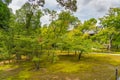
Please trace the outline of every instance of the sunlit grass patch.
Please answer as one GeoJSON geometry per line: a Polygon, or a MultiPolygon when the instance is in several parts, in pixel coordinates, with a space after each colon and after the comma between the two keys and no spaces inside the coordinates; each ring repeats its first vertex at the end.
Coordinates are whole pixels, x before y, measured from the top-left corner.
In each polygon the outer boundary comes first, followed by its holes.
{"type": "Polygon", "coordinates": [[[0,70],[5,70],[11,68],[11,65],[1,65],[0,68],[0,70]]]}
{"type": "Polygon", "coordinates": [[[114,66],[120,66],[120,56],[113,55],[108,57],[110,57],[109,63],[114,66]]]}
{"type": "Polygon", "coordinates": [[[27,71],[23,71],[25,70],[21,71],[17,74],[6,78],[6,80],[24,80],[29,79],[30,75],[31,74],[27,71]]]}
{"type": "Polygon", "coordinates": [[[2,65],[0,66],[0,70],[4,70],[2,71],[6,70],[4,71],[11,70],[19,67],[17,66],[19,65],[14,65],[8,64],[6,65],[2,65]]]}
{"type": "Polygon", "coordinates": [[[120,56],[118,55],[104,54],[88,54],[84,56],[89,58],[87,59],[89,60],[85,59],[85,61],[88,61],[92,63],[91,61],[93,61],[95,63],[99,63],[104,64],[102,63],[107,64],[109,64],[115,66],[119,66],[120,64],[120,56]]]}
{"type": "Polygon", "coordinates": [[[70,73],[74,73],[82,71],[87,70],[92,67],[90,66],[92,65],[85,64],[87,63],[84,63],[80,62],[82,63],[78,62],[77,63],[71,62],[66,61],[64,62],[57,63],[55,64],[50,66],[48,69],[49,70],[53,72],[61,72],[70,73]]]}
{"type": "Polygon", "coordinates": [[[120,54],[120,52],[113,52],[113,54],[120,54]]]}
{"type": "Polygon", "coordinates": [[[30,75],[29,71],[22,71],[18,74],[18,78],[23,79],[29,78],[30,76],[30,75]]]}

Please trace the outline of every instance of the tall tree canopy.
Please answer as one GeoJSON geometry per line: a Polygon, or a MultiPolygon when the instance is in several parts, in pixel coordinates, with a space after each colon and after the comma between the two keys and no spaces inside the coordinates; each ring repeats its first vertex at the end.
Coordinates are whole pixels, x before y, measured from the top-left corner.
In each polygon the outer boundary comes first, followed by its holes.
{"type": "Polygon", "coordinates": [[[120,30],[120,22],[119,24],[120,18],[120,8],[110,8],[108,14],[101,18],[100,19],[100,23],[101,23],[103,27],[114,27],[118,30],[120,30]]]}
{"type": "MultiPolygon", "coordinates": [[[[109,41],[109,47],[108,45],[109,49],[109,50],[113,47],[113,43],[116,43],[117,40],[117,44],[118,42],[117,38],[118,39],[119,38],[115,36],[118,35],[119,35],[120,27],[120,21],[119,23],[120,19],[120,8],[110,8],[108,14],[105,16],[101,18],[100,17],[100,22],[104,29],[102,31],[106,30],[105,31],[107,30],[107,33],[103,35],[105,36],[106,35],[109,41]]],[[[120,44],[116,45],[118,46],[120,44]]]]}
{"type": "MultiPolygon", "coordinates": [[[[66,9],[68,9],[74,12],[76,12],[77,8],[77,0],[56,0],[60,5],[66,9]]],[[[45,0],[27,0],[30,2],[34,2],[40,6],[42,6],[43,7],[45,3],[45,0]]]]}
{"type": "Polygon", "coordinates": [[[10,12],[9,7],[8,9],[7,4],[5,4],[3,0],[0,0],[0,28],[5,29],[7,29],[9,24],[10,12]]]}

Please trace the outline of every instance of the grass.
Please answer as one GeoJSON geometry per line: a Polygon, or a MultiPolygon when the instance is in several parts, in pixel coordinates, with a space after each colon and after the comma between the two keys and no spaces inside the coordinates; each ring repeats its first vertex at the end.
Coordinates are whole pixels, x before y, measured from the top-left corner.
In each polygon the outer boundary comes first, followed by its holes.
{"type": "Polygon", "coordinates": [[[53,65],[48,68],[49,71],[57,73],[56,72],[72,73],[76,73],[81,70],[86,71],[84,70],[88,70],[91,66],[86,64],[87,63],[82,63],[78,64],[80,63],[69,62],[65,61],[63,64],[63,62],[57,63],[53,65]]]}
{"type": "Polygon", "coordinates": [[[120,52],[113,52],[113,54],[120,54],[120,52]]]}
{"type": "Polygon", "coordinates": [[[77,56],[76,56],[72,54],[70,55],[59,55],[59,60],[55,63],[53,63],[53,64],[47,61],[45,61],[39,65],[41,66],[41,67],[39,71],[32,70],[33,67],[32,63],[26,62],[19,64],[19,67],[18,65],[13,65],[16,66],[18,67],[11,67],[12,65],[6,65],[0,66],[1,73],[0,74],[0,80],[2,80],[1,76],[3,76],[2,73],[4,73],[7,75],[4,75],[4,80],[24,80],[28,78],[30,78],[27,80],[115,80],[115,70],[117,67],[120,71],[120,56],[118,55],[100,54],[84,54],[81,59],[82,60],[78,61],[77,56]]]}

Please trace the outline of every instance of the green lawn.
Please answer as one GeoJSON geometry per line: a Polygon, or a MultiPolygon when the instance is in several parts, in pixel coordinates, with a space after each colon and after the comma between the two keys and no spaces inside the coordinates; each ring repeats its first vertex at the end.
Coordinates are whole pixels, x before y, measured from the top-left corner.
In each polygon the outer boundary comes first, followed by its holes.
{"type": "Polygon", "coordinates": [[[59,55],[59,60],[55,63],[53,63],[53,64],[47,61],[45,61],[41,63],[41,67],[39,71],[35,71],[33,68],[33,64],[29,62],[20,63],[18,64],[4,65],[0,66],[0,80],[115,80],[115,70],[117,67],[120,71],[120,56],[118,55],[100,54],[84,54],[81,59],[82,60],[78,61],[77,56],[73,55],[59,55]]]}

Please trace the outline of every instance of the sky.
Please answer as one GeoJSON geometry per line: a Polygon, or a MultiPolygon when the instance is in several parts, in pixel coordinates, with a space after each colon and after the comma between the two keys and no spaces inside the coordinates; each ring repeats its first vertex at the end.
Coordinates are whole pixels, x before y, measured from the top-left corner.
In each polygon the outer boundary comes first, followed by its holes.
{"type": "MultiPolygon", "coordinates": [[[[78,6],[77,12],[74,13],[74,15],[78,17],[82,22],[91,18],[95,18],[97,19],[107,14],[107,13],[110,7],[111,8],[116,7],[120,7],[120,0],[77,0],[77,8],[78,6]]],[[[57,0],[45,0],[46,4],[43,6],[46,8],[48,8],[52,10],[60,11],[60,7],[59,7],[57,2],[55,1],[57,0]]],[[[12,3],[8,6],[13,9],[13,12],[17,11],[16,10],[21,8],[21,6],[28,0],[12,0],[12,3]]],[[[48,16],[45,16],[41,18],[42,23],[44,24],[49,23],[48,16]]]]}

